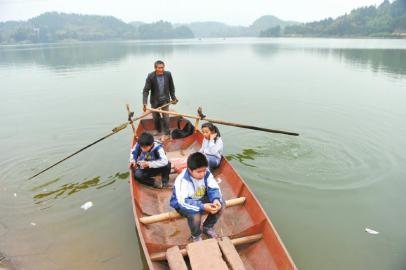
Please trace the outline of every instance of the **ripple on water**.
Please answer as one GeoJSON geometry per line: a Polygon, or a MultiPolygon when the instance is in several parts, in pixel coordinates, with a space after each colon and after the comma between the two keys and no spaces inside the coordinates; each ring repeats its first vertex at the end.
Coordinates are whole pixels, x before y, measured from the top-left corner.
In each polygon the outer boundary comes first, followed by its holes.
{"type": "MultiPolygon", "coordinates": [[[[387,140],[386,130],[378,126],[379,118],[393,116],[377,112],[364,111],[371,116],[365,119],[365,124],[350,128],[332,129],[327,128],[300,127],[301,137],[290,137],[278,135],[258,134],[238,131],[238,137],[242,141],[253,141],[260,142],[252,147],[240,150],[240,152],[227,155],[227,159],[231,161],[238,161],[251,174],[261,175],[253,180],[253,183],[272,180],[294,185],[298,185],[318,189],[337,190],[362,188],[389,178],[388,173],[396,168],[401,167],[402,159],[395,150],[390,148],[394,145],[387,140]]],[[[330,112],[336,120],[350,123],[351,112],[344,113],[343,108],[335,108],[330,112]]],[[[392,139],[402,143],[402,139],[393,135],[392,139]]]]}
{"type": "MultiPolygon", "coordinates": [[[[28,178],[40,170],[61,159],[65,155],[78,147],[73,143],[63,142],[57,145],[38,148],[38,146],[28,146],[22,150],[16,150],[14,154],[6,157],[6,159],[0,162],[1,173],[0,184],[0,194],[1,192],[0,200],[4,209],[17,209],[31,211],[35,204],[33,204],[31,193],[32,186],[42,182],[45,177],[49,177],[49,175],[28,180],[28,178]],[[30,155],[26,153],[36,153],[30,155]]],[[[86,165],[83,163],[74,162],[74,167],[68,160],[64,165],[58,167],[58,176],[70,175],[75,170],[77,170],[86,165]]]]}

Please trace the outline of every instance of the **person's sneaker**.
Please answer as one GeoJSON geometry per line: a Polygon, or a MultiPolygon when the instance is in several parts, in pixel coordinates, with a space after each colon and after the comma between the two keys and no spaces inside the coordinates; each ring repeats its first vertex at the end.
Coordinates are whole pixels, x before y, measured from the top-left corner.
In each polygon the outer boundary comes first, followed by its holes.
{"type": "Polygon", "coordinates": [[[163,184],[159,181],[156,181],[155,179],[154,184],[154,188],[161,189],[163,188],[163,184]]]}
{"type": "Polygon", "coordinates": [[[162,188],[165,188],[169,186],[169,179],[162,179],[162,188]]]}
{"type": "Polygon", "coordinates": [[[197,242],[202,240],[202,239],[200,235],[198,236],[192,236],[189,238],[189,242],[197,242]]]}
{"type": "Polygon", "coordinates": [[[213,228],[203,227],[203,233],[209,237],[207,238],[218,238],[218,235],[217,234],[213,228]]]}

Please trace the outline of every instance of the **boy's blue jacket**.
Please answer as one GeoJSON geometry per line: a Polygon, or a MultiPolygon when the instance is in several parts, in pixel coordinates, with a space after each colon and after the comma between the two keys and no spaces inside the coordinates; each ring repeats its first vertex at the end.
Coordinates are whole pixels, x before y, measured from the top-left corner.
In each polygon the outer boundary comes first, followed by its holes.
{"type": "Polygon", "coordinates": [[[149,167],[152,168],[157,168],[165,166],[168,164],[168,159],[162,146],[163,145],[158,142],[154,142],[152,149],[148,152],[143,152],[139,144],[137,142],[131,150],[130,161],[134,160],[135,161],[146,161],[149,163],[149,167]]]}
{"type": "Polygon", "coordinates": [[[207,196],[208,200],[212,203],[217,199],[223,204],[223,200],[221,192],[218,184],[213,176],[209,170],[207,170],[203,180],[194,180],[197,181],[204,181],[205,191],[204,196],[196,196],[196,188],[192,177],[189,172],[189,171],[186,167],[178,176],[175,181],[174,187],[170,201],[170,206],[176,209],[180,209],[190,214],[204,213],[203,198],[207,196]]]}

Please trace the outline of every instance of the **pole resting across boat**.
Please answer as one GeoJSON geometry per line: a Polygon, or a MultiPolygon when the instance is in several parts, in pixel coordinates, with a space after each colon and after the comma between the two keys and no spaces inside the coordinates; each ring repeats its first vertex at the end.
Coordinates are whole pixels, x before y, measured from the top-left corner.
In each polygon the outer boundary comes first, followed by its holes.
{"type": "MultiPolygon", "coordinates": [[[[140,222],[146,225],[163,221],[182,218],[182,216],[176,211],[170,211],[172,212],[168,212],[150,216],[142,217],[140,218],[140,222]]],[[[247,198],[243,197],[239,197],[239,198],[232,199],[225,201],[226,207],[230,207],[243,204],[247,198]]]]}
{"type": "Polygon", "coordinates": [[[151,108],[147,108],[148,111],[153,112],[184,117],[198,120],[202,120],[222,125],[232,126],[242,128],[272,133],[276,133],[294,136],[299,136],[299,133],[287,131],[272,129],[260,127],[249,125],[232,122],[225,121],[208,118],[204,115],[204,118],[201,117],[200,112],[198,116],[188,114],[184,114],[172,111],[168,111],[157,109],[151,108]]]}

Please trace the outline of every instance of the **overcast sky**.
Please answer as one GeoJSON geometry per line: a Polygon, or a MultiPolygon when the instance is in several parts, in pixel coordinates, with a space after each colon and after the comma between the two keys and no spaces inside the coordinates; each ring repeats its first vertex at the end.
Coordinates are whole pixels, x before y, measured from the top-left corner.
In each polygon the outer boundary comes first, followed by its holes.
{"type": "Polygon", "coordinates": [[[273,15],[285,20],[293,20],[303,22],[318,20],[328,17],[336,17],[350,11],[354,8],[369,5],[379,5],[384,0],[259,0],[142,0],[45,0],[0,0],[0,21],[13,20],[25,20],[48,11],[55,11],[72,13],[106,15],[112,15],[127,22],[136,21],[152,22],[160,19],[172,22],[217,21],[235,25],[249,25],[257,18],[263,15],[273,15]]]}

